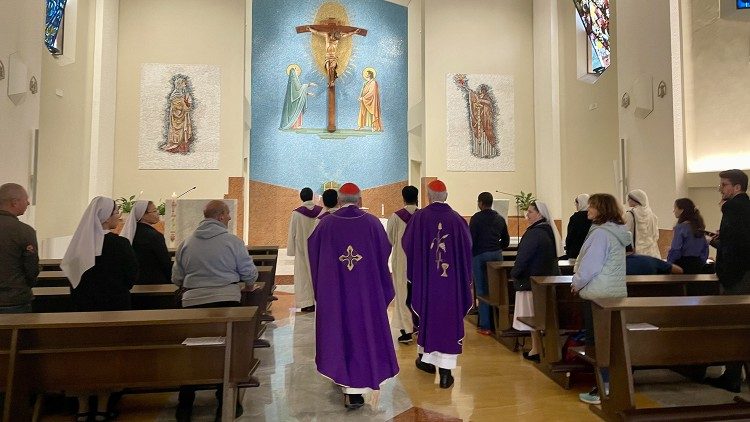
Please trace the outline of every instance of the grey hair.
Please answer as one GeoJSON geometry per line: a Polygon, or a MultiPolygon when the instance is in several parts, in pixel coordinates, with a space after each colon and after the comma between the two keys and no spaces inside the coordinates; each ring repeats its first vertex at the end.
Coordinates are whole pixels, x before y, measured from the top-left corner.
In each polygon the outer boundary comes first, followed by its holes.
{"type": "Polygon", "coordinates": [[[353,194],[343,194],[339,192],[338,201],[339,205],[346,204],[358,204],[359,201],[361,197],[361,193],[353,194]]]}
{"type": "Polygon", "coordinates": [[[448,192],[447,191],[443,192],[436,192],[428,189],[428,197],[431,203],[432,202],[444,202],[446,201],[448,196],[448,192]]]}
{"type": "Polygon", "coordinates": [[[12,201],[21,199],[27,194],[25,190],[21,185],[14,183],[7,183],[0,186],[0,204],[7,205],[12,201]]]}

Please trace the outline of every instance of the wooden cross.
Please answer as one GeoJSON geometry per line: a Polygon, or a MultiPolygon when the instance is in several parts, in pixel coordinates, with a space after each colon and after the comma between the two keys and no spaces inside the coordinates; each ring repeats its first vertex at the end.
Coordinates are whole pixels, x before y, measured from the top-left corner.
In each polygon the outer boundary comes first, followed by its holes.
{"type": "Polygon", "coordinates": [[[315,35],[324,37],[326,42],[326,51],[324,67],[326,68],[328,83],[328,118],[327,131],[332,133],[336,131],[336,122],[335,85],[335,81],[338,77],[337,49],[338,43],[341,39],[354,35],[366,36],[367,30],[362,28],[340,25],[335,18],[328,18],[320,24],[306,25],[296,27],[296,33],[303,33],[309,32],[315,35]]]}
{"type": "Polygon", "coordinates": [[[347,248],[347,254],[339,257],[340,262],[347,262],[347,268],[350,272],[354,268],[354,264],[364,258],[360,255],[355,253],[353,248],[350,244],[347,248]]]}

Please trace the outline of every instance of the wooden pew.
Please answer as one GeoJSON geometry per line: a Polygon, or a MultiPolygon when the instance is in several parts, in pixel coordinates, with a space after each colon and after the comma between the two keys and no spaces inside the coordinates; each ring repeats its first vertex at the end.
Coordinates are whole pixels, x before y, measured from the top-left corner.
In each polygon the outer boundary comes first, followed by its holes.
{"type": "MultiPolygon", "coordinates": [[[[36,287],[66,287],[70,286],[68,279],[62,271],[41,271],[38,277],[36,287]]],[[[259,274],[259,281],[262,276],[265,281],[272,277],[272,271],[275,267],[264,265],[266,266],[257,266],[259,274]]]]}
{"type": "MultiPolygon", "coordinates": [[[[525,318],[524,322],[540,331],[542,335],[542,350],[540,354],[540,369],[551,378],[565,388],[570,388],[570,377],[573,372],[587,369],[586,365],[570,364],[563,363],[561,336],[568,332],[575,332],[583,329],[582,307],[584,300],[570,291],[573,276],[559,276],[555,277],[531,277],[534,302],[534,318],[525,318]]],[[[695,289],[714,294],[720,293],[717,275],[701,275],[681,274],[679,275],[656,275],[626,276],[628,296],[658,297],[682,295],[695,289]]]]}
{"type": "MultiPolygon", "coordinates": [[[[510,280],[510,273],[515,263],[514,261],[487,261],[488,295],[478,295],[477,298],[481,301],[490,305],[495,323],[495,336],[497,340],[513,351],[517,350],[518,346],[518,336],[528,336],[522,333],[511,332],[513,308],[515,301],[515,290],[510,280]]],[[[574,260],[561,260],[557,262],[563,274],[572,274],[574,265],[574,260]]]]}
{"type": "MultiPolygon", "coordinates": [[[[750,418],[750,402],[685,408],[675,407],[645,410],[637,409],[634,398],[633,367],[659,367],[679,365],[712,364],[734,361],[750,362],[750,295],[740,296],[699,296],[654,298],[648,297],[595,300],[592,304],[596,346],[595,361],[599,368],[610,368],[610,394],[602,397],[601,406],[590,406],[591,410],[606,420],[613,421],[636,419],[646,414],[659,420],[685,420],[690,417],[697,421],[702,415],[714,415],[712,420],[750,418]],[[632,324],[647,323],[659,328],[650,330],[636,330],[632,324]]],[[[600,391],[604,391],[601,386],[601,377],[597,375],[600,391]]]]}
{"type": "MultiPolygon", "coordinates": [[[[259,246],[247,245],[248,252],[252,255],[277,255],[279,247],[277,246],[259,246]]],[[[168,248],[168,252],[170,256],[174,256],[176,252],[176,248],[168,248]]]]}
{"type": "MultiPolygon", "coordinates": [[[[251,257],[256,265],[272,266],[276,264],[277,258],[277,254],[250,254],[251,257]]],[[[39,265],[42,271],[59,271],[62,269],[60,267],[61,259],[39,259],[39,265]]],[[[172,254],[172,260],[174,260],[174,256],[172,254]]]]}
{"type": "Polygon", "coordinates": [[[224,384],[224,404],[222,421],[232,421],[238,388],[244,386],[257,364],[251,345],[254,336],[257,308],[250,307],[107,312],[0,315],[0,374],[5,391],[3,421],[24,421],[32,419],[30,401],[33,394],[54,391],[82,391],[121,390],[129,387],[152,388],[174,388],[184,385],[224,384]],[[184,339],[197,337],[225,337],[225,344],[200,346],[184,346],[184,339]]]}

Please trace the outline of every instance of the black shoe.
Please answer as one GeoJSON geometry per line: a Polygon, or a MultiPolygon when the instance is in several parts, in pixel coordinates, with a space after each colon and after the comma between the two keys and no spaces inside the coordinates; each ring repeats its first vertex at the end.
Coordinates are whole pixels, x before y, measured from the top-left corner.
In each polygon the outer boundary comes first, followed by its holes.
{"type": "Polygon", "coordinates": [[[359,408],[364,405],[364,397],[360,394],[345,394],[345,407],[351,410],[359,408]]]}
{"type": "Polygon", "coordinates": [[[410,344],[413,340],[412,333],[406,333],[405,330],[401,330],[401,334],[403,334],[399,337],[398,337],[397,341],[402,344],[410,344]]]}
{"type": "Polygon", "coordinates": [[[436,367],[432,364],[426,363],[421,361],[422,355],[423,354],[419,354],[419,355],[415,362],[416,363],[416,367],[421,370],[428,373],[433,374],[436,372],[436,367]]]}
{"type": "Polygon", "coordinates": [[[188,408],[189,407],[184,407],[178,406],[176,409],[175,414],[175,418],[177,422],[189,422],[191,421],[192,413],[192,406],[188,408]]]}
{"type": "MultiPolygon", "coordinates": [[[[244,411],[244,410],[241,404],[240,403],[236,403],[235,412],[235,418],[241,417],[244,411]]],[[[215,422],[221,422],[222,411],[222,407],[220,403],[215,414],[215,422]]]]}
{"type": "Polygon", "coordinates": [[[315,310],[315,305],[310,305],[312,306],[309,306],[301,308],[301,312],[314,312],[315,310]]]}
{"type": "Polygon", "coordinates": [[[704,382],[714,387],[722,389],[729,391],[733,393],[740,393],[741,389],[741,380],[731,380],[724,375],[717,378],[706,378],[704,382]]]}
{"type": "Polygon", "coordinates": [[[451,370],[447,369],[440,368],[439,370],[440,376],[440,388],[445,389],[450,388],[454,383],[454,378],[451,373],[451,370]]]}
{"type": "Polygon", "coordinates": [[[539,354],[530,355],[529,352],[523,352],[523,355],[524,359],[534,362],[538,363],[540,362],[540,358],[539,354]]]}

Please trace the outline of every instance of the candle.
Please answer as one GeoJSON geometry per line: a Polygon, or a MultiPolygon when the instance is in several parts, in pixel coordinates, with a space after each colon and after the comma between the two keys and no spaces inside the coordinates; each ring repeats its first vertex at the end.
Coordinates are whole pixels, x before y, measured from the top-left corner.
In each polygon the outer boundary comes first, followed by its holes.
{"type": "Polygon", "coordinates": [[[381,203],[381,216],[384,216],[384,204],[381,203]]]}

